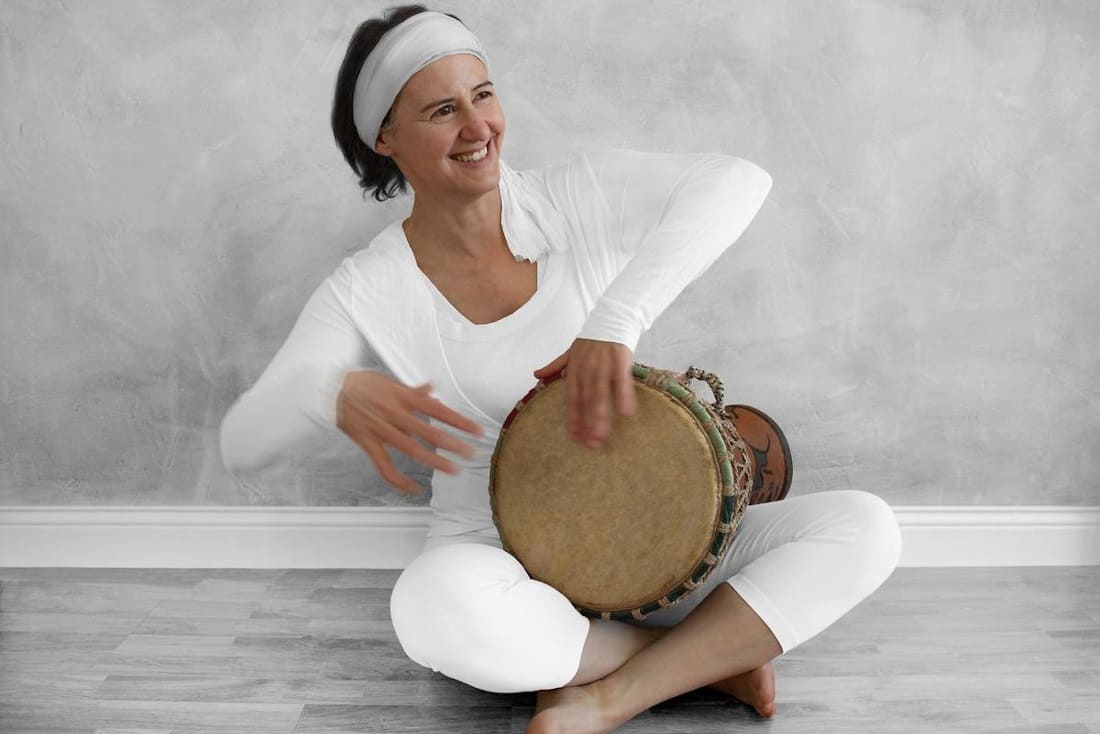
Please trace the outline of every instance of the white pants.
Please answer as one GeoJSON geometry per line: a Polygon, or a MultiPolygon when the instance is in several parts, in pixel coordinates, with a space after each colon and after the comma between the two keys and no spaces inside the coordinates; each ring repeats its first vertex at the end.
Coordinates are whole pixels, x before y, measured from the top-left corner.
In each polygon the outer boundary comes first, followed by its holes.
{"type": "MultiPolygon", "coordinates": [[[[501,694],[563,687],[576,675],[591,623],[558,590],[530,577],[515,557],[501,549],[499,542],[472,535],[430,538],[423,553],[406,568],[396,582],[391,595],[391,619],[399,641],[408,657],[418,664],[482,690],[501,694]]],[[[811,494],[748,507],[726,555],[704,584],[673,606],[628,624],[665,627],[676,625],[721,583],[728,583],[769,627],[785,653],[819,633],[879,587],[897,565],[901,548],[899,528],[890,506],[873,494],[849,489],[811,494]]]]}

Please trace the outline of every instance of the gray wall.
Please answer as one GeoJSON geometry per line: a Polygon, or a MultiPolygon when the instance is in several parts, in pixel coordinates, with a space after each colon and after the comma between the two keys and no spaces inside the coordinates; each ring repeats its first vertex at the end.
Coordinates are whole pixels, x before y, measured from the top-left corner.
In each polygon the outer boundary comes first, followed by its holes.
{"type": "MultiPolygon", "coordinates": [[[[637,359],[669,367],[701,366],[723,376],[729,400],[763,407],[785,428],[796,455],[796,494],[843,487],[871,490],[894,504],[1097,504],[1098,480],[1098,161],[1100,6],[1090,2],[724,2],[484,2],[438,5],[461,15],[487,45],[509,124],[507,158],[518,168],[559,161],[575,151],[613,146],[665,151],[726,151],[759,163],[775,177],[772,195],[745,237],[672,305],[640,344],[637,359]]],[[[217,424],[235,396],[252,383],[282,342],[307,296],[337,264],[408,207],[364,202],[327,126],[333,79],[353,27],[386,5],[372,2],[4,2],[0,14],[0,504],[416,504],[380,482],[366,457],[336,433],[325,449],[303,451],[243,487],[223,472],[217,449],[217,424]]],[[[406,460],[400,465],[425,482],[428,473],[406,460]]]]}

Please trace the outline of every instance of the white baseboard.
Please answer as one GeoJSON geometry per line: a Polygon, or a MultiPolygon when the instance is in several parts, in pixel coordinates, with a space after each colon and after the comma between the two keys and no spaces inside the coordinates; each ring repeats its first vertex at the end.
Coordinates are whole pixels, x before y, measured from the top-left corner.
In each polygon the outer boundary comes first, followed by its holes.
{"type": "MultiPolygon", "coordinates": [[[[421,551],[431,513],[429,508],[273,507],[8,506],[0,508],[0,567],[233,568],[403,568],[421,551]]],[[[909,506],[894,508],[903,534],[902,566],[1027,566],[1100,565],[1100,507],[1044,506],[909,506]]]]}

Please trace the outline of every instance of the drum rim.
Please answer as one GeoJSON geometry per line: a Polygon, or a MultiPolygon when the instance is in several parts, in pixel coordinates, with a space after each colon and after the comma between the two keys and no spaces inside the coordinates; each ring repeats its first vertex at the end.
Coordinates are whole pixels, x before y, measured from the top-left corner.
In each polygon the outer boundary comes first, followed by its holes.
{"type": "MultiPolygon", "coordinates": [[[[718,475],[721,481],[722,494],[709,549],[694,565],[691,572],[665,595],[656,600],[637,607],[610,609],[595,609],[570,601],[579,612],[588,617],[609,620],[640,620],[657,610],[672,606],[701,585],[714,570],[729,549],[753,490],[753,468],[751,451],[741,438],[728,415],[705,402],[688,386],[683,374],[657,368],[635,361],[632,366],[632,376],[650,387],[663,391],[688,410],[708,439],[711,449],[718,461],[718,475]],[[741,456],[740,468],[735,468],[734,448],[741,456]]],[[[505,420],[499,433],[490,464],[489,494],[493,520],[505,551],[516,556],[501,529],[496,495],[497,463],[507,429],[529,401],[549,385],[563,378],[565,374],[561,370],[548,378],[539,380],[516,404],[505,420]]]]}

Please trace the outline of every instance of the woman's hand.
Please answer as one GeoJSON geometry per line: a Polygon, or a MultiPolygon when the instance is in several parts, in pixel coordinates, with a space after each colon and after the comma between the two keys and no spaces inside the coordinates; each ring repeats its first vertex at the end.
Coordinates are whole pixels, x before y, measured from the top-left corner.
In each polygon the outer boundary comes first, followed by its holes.
{"type": "Polygon", "coordinates": [[[380,475],[399,490],[408,494],[420,494],[421,487],[395,468],[384,446],[388,444],[421,463],[457,475],[461,470],[457,465],[413,441],[413,434],[438,447],[471,459],[474,447],[434,427],[414,413],[429,415],[479,437],[484,432],[481,426],[444,405],[430,395],[430,382],[412,389],[378,372],[367,370],[356,370],[346,374],[337,402],[337,426],[369,455],[380,475]]]}
{"type": "Polygon", "coordinates": [[[565,372],[567,403],[567,430],[575,442],[597,449],[610,435],[614,399],[620,415],[627,416],[634,415],[636,408],[634,381],[632,374],[633,354],[629,348],[620,343],[577,338],[568,350],[546,366],[534,372],[537,379],[548,378],[568,366],[565,372]]]}

